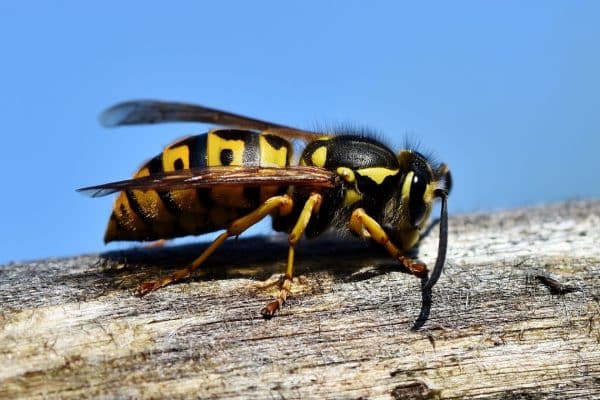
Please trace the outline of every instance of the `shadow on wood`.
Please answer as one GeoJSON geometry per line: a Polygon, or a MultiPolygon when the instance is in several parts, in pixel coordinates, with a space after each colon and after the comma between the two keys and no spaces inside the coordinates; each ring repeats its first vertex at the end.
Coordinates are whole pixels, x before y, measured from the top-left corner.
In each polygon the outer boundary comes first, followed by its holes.
{"type": "MultiPolygon", "coordinates": [[[[369,279],[381,274],[397,271],[412,275],[402,266],[393,260],[380,246],[363,242],[353,238],[344,239],[333,235],[327,235],[318,239],[301,243],[297,248],[296,274],[300,276],[310,273],[311,269],[330,274],[333,279],[341,281],[357,281],[369,279]],[[309,262],[303,262],[301,258],[307,258],[309,262]]],[[[250,278],[265,281],[275,274],[284,274],[288,246],[285,234],[275,237],[257,237],[229,240],[191,277],[185,281],[250,278]]],[[[117,279],[121,289],[133,288],[138,284],[173,272],[184,267],[194,260],[209,243],[198,245],[184,245],[172,247],[144,247],[105,253],[100,256],[117,279]],[[111,269],[112,264],[120,267],[111,269]]],[[[432,303],[432,290],[422,289],[421,309],[412,329],[420,329],[426,322],[430,312],[432,303]]],[[[427,281],[427,276],[419,277],[422,288],[427,281]]],[[[418,258],[418,248],[409,254],[414,258],[418,258]]],[[[437,222],[433,222],[430,228],[436,226],[437,222]]],[[[428,236],[429,228],[422,238],[428,236]]]]}

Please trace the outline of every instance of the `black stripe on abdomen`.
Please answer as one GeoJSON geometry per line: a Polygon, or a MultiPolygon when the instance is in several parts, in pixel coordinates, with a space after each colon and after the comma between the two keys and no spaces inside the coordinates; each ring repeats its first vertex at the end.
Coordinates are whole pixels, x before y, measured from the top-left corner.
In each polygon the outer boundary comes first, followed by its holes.
{"type": "MultiPolygon", "coordinates": [[[[168,191],[156,191],[165,208],[171,215],[176,216],[180,215],[182,211],[177,203],[173,198],[171,193],[168,191]]],[[[164,171],[163,170],[162,153],[160,155],[156,156],[149,161],[147,165],[150,174],[160,173],[164,171]]]]}
{"type": "Polygon", "coordinates": [[[145,213],[143,209],[140,205],[134,193],[130,190],[126,190],[125,193],[128,203],[130,207],[137,216],[146,224],[152,224],[152,219],[145,213]]]}

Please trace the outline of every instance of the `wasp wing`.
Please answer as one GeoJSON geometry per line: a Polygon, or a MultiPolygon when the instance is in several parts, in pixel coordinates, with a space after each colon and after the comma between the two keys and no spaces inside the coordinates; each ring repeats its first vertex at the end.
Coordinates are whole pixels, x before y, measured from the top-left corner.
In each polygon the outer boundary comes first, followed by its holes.
{"type": "Polygon", "coordinates": [[[175,102],[168,102],[152,100],[134,100],[117,104],[104,111],[99,118],[103,126],[110,127],[125,125],[148,124],[167,122],[198,122],[263,131],[269,131],[289,139],[297,139],[308,141],[316,139],[315,133],[249,117],[198,105],[175,102]]]}
{"type": "Polygon", "coordinates": [[[127,190],[149,190],[164,191],[202,188],[217,186],[244,186],[289,185],[315,187],[333,187],[335,175],[326,169],[308,166],[291,166],[283,168],[232,166],[216,167],[189,169],[157,173],[141,177],[82,188],[77,191],[92,197],[100,197],[127,190]]]}

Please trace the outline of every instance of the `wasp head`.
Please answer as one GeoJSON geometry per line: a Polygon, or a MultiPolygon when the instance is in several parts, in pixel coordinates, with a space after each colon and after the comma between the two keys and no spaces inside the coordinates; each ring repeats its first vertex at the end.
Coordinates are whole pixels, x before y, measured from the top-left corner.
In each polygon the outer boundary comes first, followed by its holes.
{"type": "Polygon", "coordinates": [[[388,203],[385,210],[386,221],[385,226],[397,245],[405,251],[412,249],[419,241],[421,233],[427,222],[433,208],[434,201],[438,198],[442,201],[440,219],[440,236],[436,263],[432,273],[425,287],[430,288],[435,284],[441,273],[445,259],[447,243],[447,209],[446,200],[452,184],[450,172],[446,164],[433,165],[431,161],[423,155],[413,150],[402,150],[398,156],[402,176],[396,193],[388,203]]]}

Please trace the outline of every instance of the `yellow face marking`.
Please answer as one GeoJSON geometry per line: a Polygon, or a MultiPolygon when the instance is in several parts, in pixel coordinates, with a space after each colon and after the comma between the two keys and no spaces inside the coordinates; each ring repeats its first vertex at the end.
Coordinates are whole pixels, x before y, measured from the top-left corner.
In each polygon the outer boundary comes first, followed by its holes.
{"type": "Polygon", "coordinates": [[[344,207],[349,206],[357,202],[361,199],[361,196],[356,190],[352,189],[347,189],[345,193],[344,198],[343,205],[344,207]]]}
{"type": "Polygon", "coordinates": [[[432,209],[432,203],[434,199],[433,196],[434,191],[437,184],[433,182],[427,185],[423,197],[423,199],[427,207],[426,211],[421,221],[418,225],[418,229],[421,230],[429,219],[432,209]]]}
{"type": "Polygon", "coordinates": [[[230,150],[232,153],[232,161],[228,165],[240,166],[243,165],[243,155],[245,147],[245,144],[243,140],[227,140],[220,137],[214,131],[208,132],[207,143],[207,164],[209,167],[216,166],[223,166],[221,159],[221,154],[223,150],[230,150]]]}
{"type": "MultiPolygon", "coordinates": [[[[428,220],[432,209],[431,205],[433,201],[433,193],[437,183],[429,183],[426,187],[423,197],[423,200],[427,207],[424,215],[415,229],[409,231],[419,232],[424,226],[428,220]]],[[[403,204],[408,205],[410,200],[410,192],[415,173],[411,170],[406,176],[402,185],[401,194],[403,204]]],[[[414,245],[417,239],[415,239],[414,232],[409,234],[407,233],[403,234],[411,236],[409,241],[408,238],[403,238],[403,243],[410,243],[414,245]]]]}
{"type": "Polygon", "coordinates": [[[277,149],[269,144],[268,140],[261,135],[259,139],[260,151],[260,162],[261,166],[266,167],[285,167],[287,163],[287,148],[283,146],[277,149]]]}
{"type": "Polygon", "coordinates": [[[432,202],[433,201],[433,197],[434,191],[437,185],[437,182],[430,182],[426,187],[423,197],[426,204],[428,204],[432,202]]]}
{"type": "Polygon", "coordinates": [[[412,181],[414,176],[414,171],[413,173],[412,171],[407,174],[405,178],[402,186],[401,193],[402,200],[405,204],[409,204],[408,203],[412,181]]]}
{"type": "Polygon", "coordinates": [[[313,165],[319,167],[324,167],[324,166],[326,162],[327,153],[327,149],[325,146],[321,146],[314,151],[311,156],[311,160],[313,165]]]}
{"type": "Polygon", "coordinates": [[[355,175],[353,171],[349,168],[345,167],[339,167],[336,169],[336,173],[343,178],[346,182],[351,183],[355,182],[355,175]]]}
{"type": "Polygon", "coordinates": [[[390,169],[382,167],[373,167],[371,168],[365,168],[357,170],[356,173],[362,176],[368,177],[369,178],[378,184],[380,184],[389,176],[395,175],[400,171],[397,169],[390,169]]]}

